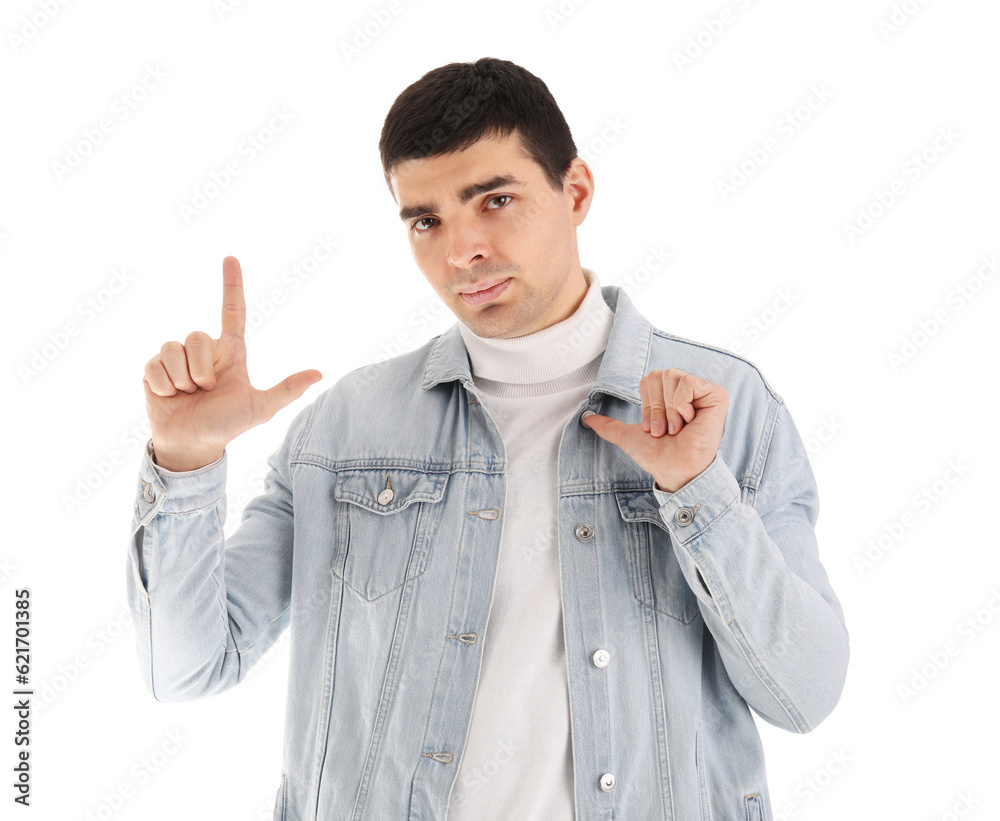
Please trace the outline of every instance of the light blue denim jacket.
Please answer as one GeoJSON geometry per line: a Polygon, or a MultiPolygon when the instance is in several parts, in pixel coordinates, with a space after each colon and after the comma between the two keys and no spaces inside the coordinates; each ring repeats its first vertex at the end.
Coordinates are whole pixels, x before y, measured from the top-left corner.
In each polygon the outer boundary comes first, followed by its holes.
{"type": "MultiPolygon", "coordinates": [[[[153,465],[148,441],[140,471],[127,559],[127,583],[143,676],[155,699],[174,702],[213,694],[237,684],[286,628],[291,627],[284,761],[273,818],[288,821],[444,819],[470,724],[505,517],[505,446],[473,383],[467,353],[457,324],[412,352],[348,373],[297,413],[280,448],[269,459],[264,493],[246,504],[238,530],[224,540],[226,457],[196,471],[174,473],[153,465]]],[[[850,651],[843,613],[818,556],[814,527],[818,512],[817,489],[804,446],[787,408],[754,365],[740,357],[651,327],[619,286],[600,288],[615,317],[596,383],[564,429],[558,451],[558,537],[577,820],[763,821],[772,817],[761,742],[750,708],[771,724],[804,734],[832,711],[842,691],[850,651]],[[725,386],[731,398],[718,456],[705,471],[674,493],[662,492],[628,455],[580,423],[587,409],[631,423],[641,422],[640,380],[648,371],[672,366],[725,386]]]]}

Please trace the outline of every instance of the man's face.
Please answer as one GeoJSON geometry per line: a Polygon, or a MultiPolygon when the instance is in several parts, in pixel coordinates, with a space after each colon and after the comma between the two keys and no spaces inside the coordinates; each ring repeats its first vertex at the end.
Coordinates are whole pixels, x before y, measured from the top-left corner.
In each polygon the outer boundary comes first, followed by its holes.
{"type": "Polygon", "coordinates": [[[585,297],[587,286],[579,261],[575,229],[585,219],[593,194],[593,178],[584,160],[574,159],[561,191],[552,190],[541,167],[524,153],[516,132],[503,139],[485,137],[463,151],[427,158],[401,161],[393,167],[390,180],[416,264],[450,310],[476,334],[483,337],[510,338],[533,333],[571,316],[585,297]],[[473,300],[463,294],[505,281],[497,290],[473,300]]]}

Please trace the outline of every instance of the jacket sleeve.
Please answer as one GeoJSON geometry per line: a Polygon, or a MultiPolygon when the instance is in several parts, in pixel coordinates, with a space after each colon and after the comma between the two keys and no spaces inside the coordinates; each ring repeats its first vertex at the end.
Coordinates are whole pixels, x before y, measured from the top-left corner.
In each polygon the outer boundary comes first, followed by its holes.
{"type": "Polygon", "coordinates": [[[225,538],[227,451],[214,463],[193,471],[174,472],[155,465],[151,458],[151,440],[147,441],[139,474],[126,565],[127,596],[136,632],[137,650],[146,687],[158,701],[184,701],[220,692],[238,684],[289,624],[293,543],[293,507],[290,463],[294,445],[313,413],[315,402],[297,414],[281,446],[269,457],[264,492],[245,505],[240,524],[227,542],[225,538]]]}
{"type": "Polygon", "coordinates": [[[765,438],[763,460],[758,487],[742,489],[719,453],[707,469],[672,494],[653,487],[682,572],[697,597],[703,619],[715,640],[728,675],[748,704],[769,723],[801,734],[812,730],[834,709],[843,689],[849,657],[849,642],[843,611],[819,559],[815,529],[819,508],[817,488],[803,443],[783,400],[777,399],[770,436],[765,438]]]}

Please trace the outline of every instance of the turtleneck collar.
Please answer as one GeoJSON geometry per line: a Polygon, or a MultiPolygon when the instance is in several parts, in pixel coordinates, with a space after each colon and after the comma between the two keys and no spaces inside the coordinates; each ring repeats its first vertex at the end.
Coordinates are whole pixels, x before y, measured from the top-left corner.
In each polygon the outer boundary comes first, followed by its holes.
{"type": "Polygon", "coordinates": [[[614,319],[614,313],[604,300],[598,278],[593,271],[583,268],[583,273],[588,284],[587,293],[574,314],[562,321],[536,332],[515,338],[487,338],[478,336],[462,322],[458,324],[468,352],[473,376],[489,382],[522,385],[545,383],[557,384],[591,364],[605,350],[614,319]]]}

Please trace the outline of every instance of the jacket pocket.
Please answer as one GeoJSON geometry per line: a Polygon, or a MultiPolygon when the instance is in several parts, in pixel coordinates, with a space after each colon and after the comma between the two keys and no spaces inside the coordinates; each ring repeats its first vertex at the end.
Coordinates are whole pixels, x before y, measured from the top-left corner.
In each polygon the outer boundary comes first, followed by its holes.
{"type": "Polygon", "coordinates": [[[744,799],[746,815],[746,821],[765,821],[763,808],[760,793],[754,793],[749,795],[745,795],[744,799]]]}
{"type": "Polygon", "coordinates": [[[662,520],[656,498],[651,490],[637,491],[616,491],[619,510],[624,521],[625,536],[624,547],[634,597],[641,603],[658,612],[663,613],[685,623],[690,623],[699,612],[697,601],[680,568],[668,530],[662,520]]]}
{"type": "Polygon", "coordinates": [[[338,473],[333,494],[340,505],[341,526],[334,551],[333,573],[368,601],[376,600],[424,572],[432,539],[438,523],[448,475],[390,467],[382,468],[345,470],[338,473]]]}
{"type": "Polygon", "coordinates": [[[280,785],[276,797],[273,817],[273,821],[286,821],[287,793],[287,774],[282,770],[280,785]]]}

